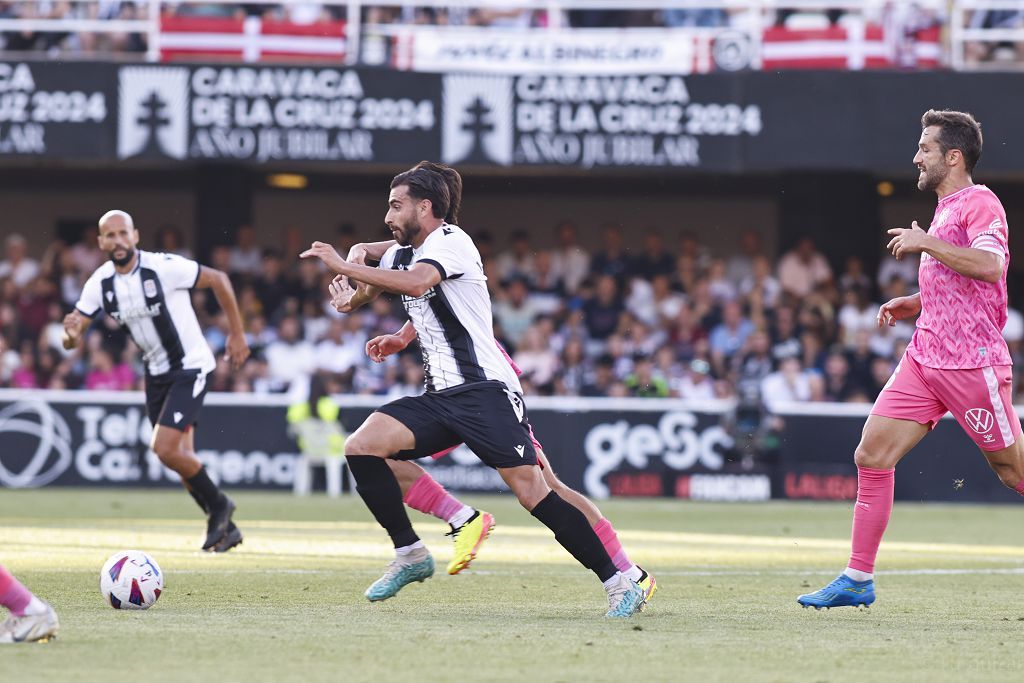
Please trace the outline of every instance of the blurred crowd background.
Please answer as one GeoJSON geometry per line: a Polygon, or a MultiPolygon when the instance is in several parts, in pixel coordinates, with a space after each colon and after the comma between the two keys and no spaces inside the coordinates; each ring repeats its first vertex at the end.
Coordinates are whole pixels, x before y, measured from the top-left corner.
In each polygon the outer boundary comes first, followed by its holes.
{"type": "MultiPolygon", "coordinates": [[[[610,224],[592,229],[594,248],[581,245],[579,225],[567,220],[552,228],[558,238],[554,248],[536,248],[527,232],[515,232],[500,244],[484,232],[472,233],[482,253],[492,295],[495,332],[522,370],[527,395],[675,397],[695,400],[732,399],[756,421],[782,401],[871,402],[892,372],[914,330],[912,320],[879,329],[875,321],[880,302],[916,291],[917,259],[885,259],[877,272],[866,272],[858,257],[831,264],[808,237],[777,258],[765,253],[760,233],[749,229],[731,253],[711,253],[693,232],[678,233],[610,224]]],[[[208,265],[231,274],[254,356],[241,373],[231,373],[222,359],[210,381],[211,391],[283,393],[295,387],[295,379],[317,374],[330,382],[331,391],[396,396],[423,391],[422,363],[415,345],[380,365],[370,362],[363,349],[370,337],[397,331],[406,320],[399,301],[386,295],[353,315],[336,314],[328,301],[327,284],[332,277],[315,262],[296,258],[302,244],[261,244],[253,227],[241,226],[235,244],[213,248],[208,265]]],[[[25,239],[16,233],[6,237],[0,271],[0,387],[126,390],[141,388],[143,369],[135,344],[107,317],[97,319],[80,350],[63,350],[61,318],[75,305],[85,279],[107,258],[95,245],[95,228],[87,228],[78,243],[53,242],[44,253],[29,253],[25,239]]],[[[227,333],[226,321],[209,289],[191,293],[209,344],[221,357],[227,333]]],[[[142,228],[142,249],[193,256],[179,229],[168,225],[155,230],[142,228]]],[[[1013,309],[1004,334],[1017,358],[1024,333],[1022,315],[1013,309]]],[[[342,256],[358,240],[355,226],[341,225],[332,238],[342,256]]]]}

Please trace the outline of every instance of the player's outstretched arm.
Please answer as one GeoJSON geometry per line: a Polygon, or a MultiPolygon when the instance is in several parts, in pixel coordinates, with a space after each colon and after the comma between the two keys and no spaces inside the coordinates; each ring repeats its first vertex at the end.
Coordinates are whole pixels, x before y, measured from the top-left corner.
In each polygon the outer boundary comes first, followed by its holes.
{"type": "Polygon", "coordinates": [[[380,335],[368,341],[366,345],[366,352],[370,359],[377,363],[383,362],[385,358],[406,348],[418,336],[411,321],[407,321],[399,331],[393,334],[380,335]]]}
{"type": "Polygon", "coordinates": [[[224,272],[204,266],[200,266],[200,274],[196,284],[197,288],[211,288],[218,303],[227,316],[229,323],[229,332],[226,343],[225,358],[237,371],[242,366],[250,355],[250,350],[245,337],[244,328],[233,287],[228,276],[224,272]]]}
{"type": "Polygon", "coordinates": [[[909,229],[898,228],[890,229],[888,234],[893,236],[887,248],[898,260],[909,254],[925,252],[956,272],[967,277],[991,283],[995,283],[1001,281],[1004,265],[1003,257],[995,253],[970,247],[958,247],[926,233],[915,220],[909,229]]]}
{"type": "Polygon", "coordinates": [[[73,310],[65,316],[63,320],[64,333],[62,337],[62,343],[64,348],[68,350],[76,348],[80,342],[83,333],[92,321],[77,310],[73,310]]]}
{"type": "Polygon", "coordinates": [[[331,245],[321,242],[314,242],[310,248],[300,254],[300,258],[318,258],[329,268],[337,273],[392,293],[403,294],[413,297],[420,297],[441,281],[441,273],[433,265],[418,263],[408,270],[382,270],[344,261],[331,245]]]}

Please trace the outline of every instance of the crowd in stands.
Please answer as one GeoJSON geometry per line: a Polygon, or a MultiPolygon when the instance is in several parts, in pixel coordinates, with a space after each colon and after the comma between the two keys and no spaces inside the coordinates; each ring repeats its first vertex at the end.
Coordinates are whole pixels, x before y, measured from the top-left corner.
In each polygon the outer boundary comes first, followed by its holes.
{"type": "MultiPolygon", "coordinates": [[[[551,23],[547,10],[515,8],[515,2],[481,2],[478,7],[425,7],[397,0],[392,4],[362,4],[362,21],[368,24],[413,24],[539,28],[551,23]]],[[[640,10],[634,9],[595,9],[563,10],[561,25],[577,28],[666,27],[717,27],[750,25],[750,9],[737,2],[737,8],[640,10]]],[[[762,21],[781,28],[822,28],[841,25],[852,16],[862,16],[872,23],[901,25],[908,34],[933,26],[940,26],[949,19],[934,3],[894,2],[887,0],[865,0],[863,11],[771,9],[762,21]]],[[[53,56],[77,54],[141,53],[147,49],[145,33],[91,33],[26,31],[0,33],[0,50],[45,52],[53,56]]],[[[161,3],[161,12],[181,16],[241,19],[249,15],[306,25],[323,21],[346,20],[346,5],[299,1],[280,5],[235,3],[161,3]]],[[[151,7],[146,0],[50,0],[22,1],[0,0],[0,18],[49,19],[147,19],[151,7]]],[[[1024,42],[996,41],[968,43],[965,56],[970,63],[1024,61],[1024,42]]],[[[974,9],[967,13],[967,28],[1024,29],[1024,9],[974,9]]]]}
{"type": "MultiPolygon", "coordinates": [[[[508,244],[498,245],[484,233],[475,235],[489,277],[496,334],[522,370],[527,395],[678,397],[695,400],[734,399],[753,423],[785,401],[871,402],[893,371],[914,329],[911,321],[880,329],[875,325],[879,302],[916,290],[917,261],[885,258],[873,276],[856,256],[831,264],[807,237],[774,260],[765,255],[760,232],[747,230],[734,253],[712,254],[693,231],[667,236],[655,229],[626,237],[618,224],[588,230],[585,249],[575,224],[566,221],[556,227],[557,244],[540,249],[526,232],[511,234],[508,244]]],[[[385,296],[353,315],[337,315],[327,298],[330,275],[314,261],[296,259],[303,245],[297,230],[287,231],[283,245],[261,244],[252,226],[241,226],[234,244],[215,247],[204,262],[231,275],[254,356],[240,373],[232,373],[221,359],[209,382],[212,391],[271,393],[288,392],[296,378],[319,374],[337,391],[394,397],[423,391],[423,367],[415,345],[381,365],[370,362],[363,349],[369,337],[397,331],[406,319],[399,301],[385,296]]],[[[94,229],[88,227],[78,244],[52,243],[43,254],[28,254],[25,238],[9,235],[0,267],[0,387],[73,388],[120,390],[140,388],[144,371],[135,345],[110,319],[100,315],[79,351],[63,350],[61,317],[76,303],[83,282],[106,257],[95,245],[94,229]]],[[[193,301],[210,346],[221,351],[229,328],[209,290],[193,290],[193,301]]],[[[192,256],[176,228],[167,225],[142,244],[143,248],[192,256]]],[[[1024,318],[1013,309],[1004,333],[1016,358],[1020,355],[1024,318]]],[[[353,226],[340,226],[334,243],[343,256],[357,240],[353,226]]]]}

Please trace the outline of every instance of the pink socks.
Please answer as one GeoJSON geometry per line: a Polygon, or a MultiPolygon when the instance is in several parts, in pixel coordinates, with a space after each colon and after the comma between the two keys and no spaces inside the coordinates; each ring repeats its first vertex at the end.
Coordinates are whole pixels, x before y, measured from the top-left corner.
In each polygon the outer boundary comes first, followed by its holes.
{"type": "Polygon", "coordinates": [[[404,502],[410,507],[426,514],[432,515],[448,523],[464,506],[460,501],[452,496],[428,474],[423,474],[410,488],[404,497],[404,502]]]}
{"type": "Polygon", "coordinates": [[[891,515],[894,493],[894,469],[875,469],[864,467],[858,467],[858,494],[855,506],[852,535],[852,550],[849,568],[873,574],[874,564],[880,543],[891,515]]]}
{"type": "Polygon", "coordinates": [[[630,560],[624,550],[610,521],[603,517],[598,523],[593,526],[594,530],[601,541],[604,547],[617,569],[622,572],[627,572],[631,570],[634,565],[630,560]]]}
{"type": "Polygon", "coordinates": [[[4,567],[0,564],[0,604],[6,607],[16,616],[23,616],[25,608],[29,605],[33,596],[31,592],[26,588],[4,567]]]}

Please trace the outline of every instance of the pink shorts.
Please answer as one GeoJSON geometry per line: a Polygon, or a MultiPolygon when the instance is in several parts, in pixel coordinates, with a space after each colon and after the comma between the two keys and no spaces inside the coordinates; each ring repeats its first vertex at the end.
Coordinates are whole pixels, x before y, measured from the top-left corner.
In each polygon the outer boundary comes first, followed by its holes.
{"type": "Polygon", "coordinates": [[[871,414],[897,419],[909,420],[928,425],[933,429],[946,412],[951,412],[968,436],[984,451],[997,451],[1012,445],[1022,433],[1021,425],[1012,405],[1012,366],[1006,365],[958,370],[935,369],[922,365],[905,353],[901,361],[874,403],[871,414]]]}
{"type": "MultiPolygon", "coordinates": [[[[542,446],[537,440],[532,431],[532,425],[528,425],[528,427],[531,440],[536,452],[539,452],[543,450],[542,446]]],[[[436,460],[441,458],[458,448],[458,445],[434,454],[430,457],[436,460]]],[[[539,465],[543,468],[543,464],[539,465]]]]}

